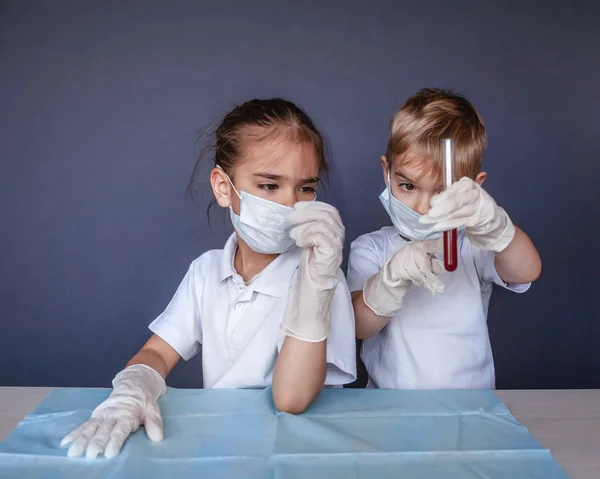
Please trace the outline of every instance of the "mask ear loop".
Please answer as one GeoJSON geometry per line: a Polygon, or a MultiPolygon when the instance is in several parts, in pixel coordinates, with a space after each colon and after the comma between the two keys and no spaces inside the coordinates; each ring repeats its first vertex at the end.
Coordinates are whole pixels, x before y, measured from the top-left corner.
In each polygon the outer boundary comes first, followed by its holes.
{"type": "Polygon", "coordinates": [[[223,169],[220,165],[216,165],[216,168],[220,169],[224,173],[228,180],[231,186],[239,198],[241,199],[241,195],[240,194],[235,187],[230,177],[229,176],[223,169]]]}
{"type": "Polygon", "coordinates": [[[388,198],[388,205],[390,209],[391,212],[392,210],[392,198],[393,194],[391,188],[391,176],[390,169],[388,169],[388,173],[387,177],[388,181],[387,180],[388,198]]]}

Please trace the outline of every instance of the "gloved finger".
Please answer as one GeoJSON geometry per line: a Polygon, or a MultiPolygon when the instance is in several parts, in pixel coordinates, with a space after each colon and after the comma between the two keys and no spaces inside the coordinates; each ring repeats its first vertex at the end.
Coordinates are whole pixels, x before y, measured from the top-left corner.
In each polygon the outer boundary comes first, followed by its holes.
{"type": "Polygon", "coordinates": [[[341,242],[337,243],[331,241],[330,238],[321,233],[317,232],[309,235],[303,239],[303,246],[298,246],[305,248],[303,254],[308,262],[315,262],[319,264],[337,264],[336,269],[341,264],[343,245],[341,242]]]}
{"type": "Polygon", "coordinates": [[[458,196],[462,196],[469,191],[477,191],[480,187],[476,182],[471,179],[467,177],[463,177],[458,181],[449,186],[448,188],[436,195],[434,195],[430,201],[430,206],[432,207],[445,202],[449,201],[458,196]]]}
{"type": "Polygon", "coordinates": [[[433,266],[431,258],[421,258],[418,265],[422,279],[420,285],[425,288],[429,290],[432,294],[439,293],[443,292],[445,289],[445,285],[441,279],[433,272],[433,266]]]}
{"type": "Polygon", "coordinates": [[[162,440],[164,436],[163,427],[163,423],[160,411],[157,405],[149,405],[144,419],[144,425],[146,433],[148,437],[151,441],[157,442],[162,440]]]}
{"type": "Polygon", "coordinates": [[[444,282],[431,272],[426,270],[422,270],[418,272],[412,271],[410,279],[412,283],[418,286],[426,289],[433,294],[443,292],[445,288],[444,282]]]}
{"type": "Polygon", "coordinates": [[[435,254],[439,254],[443,252],[443,237],[421,241],[421,245],[422,249],[427,253],[431,255],[435,254]]]}
{"type": "Polygon", "coordinates": [[[430,201],[430,207],[438,206],[440,204],[446,203],[452,201],[456,198],[464,195],[465,193],[474,189],[472,185],[459,182],[454,183],[446,189],[433,196],[430,201]]]}
{"type": "Polygon", "coordinates": [[[421,253],[417,254],[412,257],[413,261],[412,264],[407,265],[407,272],[408,272],[412,282],[427,289],[433,293],[442,291],[444,286],[442,281],[434,274],[432,267],[432,257],[429,255],[421,251],[421,253]]]}
{"type": "Polygon", "coordinates": [[[290,231],[290,237],[297,240],[301,239],[304,236],[317,232],[325,234],[334,240],[343,242],[345,234],[345,228],[322,221],[315,221],[294,226],[290,231]]]}
{"type": "Polygon", "coordinates": [[[471,189],[469,190],[465,190],[458,193],[451,197],[441,198],[436,198],[436,201],[430,202],[429,205],[432,208],[428,211],[433,211],[433,214],[446,215],[449,209],[456,210],[461,208],[466,205],[475,204],[478,202],[480,196],[479,191],[471,189]]]}
{"type": "Polygon", "coordinates": [[[299,202],[294,205],[294,211],[292,211],[286,215],[286,222],[293,225],[297,225],[310,222],[321,221],[326,222],[343,230],[343,224],[341,218],[337,209],[329,204],[313,201],[315,202],[299,202]]]}
{"type": "Polygon", "coordinates": [[[88,422],[92,419],[90,419],[79,426],[73,430],[69,433],[61,440],[60,447],[64,447],[79,437],[80,433],[87,428],[88,424],[88,422]]]}
{"type": "Polygon", "coordinates": [[[402,275],[418,286],[426,287],[426,277],[424,272],[427,268],[427,264],[428,256],[421,250],[413,250],[415,251],[410,251],[402,258],[402,262],[404,271],[402,275]]]}
{"type": "Polygon", "coordinates": [[[479,195],[477,191],[470,190],[459,196],[437,203],[431,207],[427,213],[421,217],[421,223],[424,224],[440,221],[442,219],[455,217],[459,215],[464,215],[467,211],[471,214],[475,213],[477,209],[477,202],[479,195]]]}
{"type": "Polygon", "coordinates": [[[110,434],[117,420],[114,419],[105,418],[94,435],[89,442],[86,449],[86,458],[93,459],[103,452],[110,438],[110,434]]]}
{"type": "Polygon", "coordinates": [[[478,222],[477,205],[472,204],[461,207],[461,209],[453,211],[445,216],[438,217],[434,218],[427,215],[422,216],[419,220],[420,223],[426,225],[431,225],[433,231],[441,231],[439,224],[445,224],[451,221],[459,226],[468,226],[477,221],[478,222]]]}
{"type": "Polygon", "coordinates": [[[115,425],[111,433],[111,437],[105,449],[104,454],[105,458],[113,458],[119,453],[125,441],[131,433],[135,432],[139,427],[139,422],[129,419],[120,419],[115,425]]]}
{"type": "Polygon", "coordinates": [[[93,418],[86,422],[80,430],[77,436],[73,441],[67,452],[68,457],[77,457],[81,455],[86,449],[88,444],[96,432],[102,421],[101,419],[93,418]]]}
{"type": "Polygon", "coordinates": [[[443,281],[431,271],[425,271],[423,280],[420,285],[421,286],[428,290],[433,294],[438,293],[443,293],[445,290],[445,285],[443,281]]]}
{"type": "Polygon", "coordinates": [[[317,229],[321,225],[327,226],[330,231],[334,232],[336,236],[344,238],[345,233],[345,229],[341,221],[330,221],[326,219],[315,219],[310,221],[300,222],[292,223],[294,222],[288,222],[292,227],[291,229],[299,228],[303,226],[308,227],[306,226],[316,225],[317,229]]]}
{"type": "Polygon", "coordinates": [[[294,209],[298,211],[302,210],[315,211],[319,211],[317,210],[329,212],[335,216],[339,215],[338,210],[334,206],[324,202],[318,201],[301,201],[294,204],[294,209]]]}
{"type": "Polygon", "coordinates": [[[290,232],[290,237],[296,241],[296,243],[299,247],[316,246],[325,246],[325,242],[333,247],[336,246],[343,245],[343,231],[341,232],[336,228],[329,224],[324,222],[312,222],[295,226],[290,232]],[[313,243],[317,239],[321,240],[321,243],[313,243]]]}
{"type": "Polygon", "coordinates": [[[303,238],[303,242],[298,245],[305,250],[303,254],[309,253],[307,260],[310,262],[315,262],[319,264],[324,264],[332,262],[341,264],[343,245],[341,242],[332,242],[330,238],[321,233],[316,232],[303,238]]]}
{"type": "Polygon", "coordinates": [[[472,226],[471,218],[460,217],[460,218],[451,219],[442,221],[433,225],[432,226],[432,232],[442,232],[463,227],[468,227],[472,226]]]}
{"type": "Polygon", "coordinates": [[[444,263],[443,261],[436,258],[431,259],[432,272],[436,275],[441,275],[445,273],[445,268],[444,263]]]}

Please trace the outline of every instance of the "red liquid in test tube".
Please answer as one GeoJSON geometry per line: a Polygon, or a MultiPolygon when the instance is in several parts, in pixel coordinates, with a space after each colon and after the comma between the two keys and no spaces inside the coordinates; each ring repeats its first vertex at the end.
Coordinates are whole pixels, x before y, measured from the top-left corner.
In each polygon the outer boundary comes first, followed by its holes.
{"type": "Polygon", "coordinates": [[[444,250],[444,266],[447,271],[452,272],[456,270],[458,265],[457,250],[457,229],[452,230],[443,232],[444,250]]]}
{"type": "MultiPolygon", "coordinates": [[[[446,189],[455,181],[455,145],[452,139],[446,138],[441,140],[441,145],[443,176],[443,188],[446,189]]],[[[452,272],[456,270],[458,265],[457,230],[455,229],[443,232],[444,259],[444,266],[447,271],[452,272]]]]}

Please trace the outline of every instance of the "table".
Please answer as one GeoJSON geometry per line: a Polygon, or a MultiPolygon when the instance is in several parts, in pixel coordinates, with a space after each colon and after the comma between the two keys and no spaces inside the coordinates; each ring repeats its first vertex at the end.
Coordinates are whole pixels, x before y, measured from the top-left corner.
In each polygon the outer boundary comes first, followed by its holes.
{"type": "MultiPolygon", "coordinates": [[[[509,408],[514,416],[522,423],[528,427],[531,432],[544,447],[549,448],[559,464],[574,479],[596,479],[600,477],[600,390],[557,390],[553,391],[537,390],[535,391],[496,391],[497,395],[509,408]]],[[[0,387],[0,440],[7,436],[10,432],[43,398],[53,388],[22,388],[0,387]]]]}

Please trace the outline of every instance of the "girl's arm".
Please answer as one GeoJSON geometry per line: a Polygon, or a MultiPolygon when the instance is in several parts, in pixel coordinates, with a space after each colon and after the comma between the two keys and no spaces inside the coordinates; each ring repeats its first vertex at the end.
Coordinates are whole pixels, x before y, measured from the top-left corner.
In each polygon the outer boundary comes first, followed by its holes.
{"type": "Polygon", "coordinates": [[[295,203],[294,210],[287,215],[286,220],[294,225],[289,235],[303,251],[300,260],[296,282],[290,289],[282,322],[282,330],[286,336],[276,362],[272,383],[273,399],[278,410],[295,414],[303,412],[322,389],[325,383],[327,369],[326,346],[331,327],[332,303],[336,288],[343,276],[340,270],[344,237],[344,228],[337,210],[330,205],[315,201],[295,203]]]}
{"type": "Polygon", "coordinates": [[[61,446],[70,445],[67,456],[78,456],[85,452],[87,458],[94,458],[101,454],[108,458],[116,456],[129,435],[143,425],[149,438],[155,442],[163,439],[163,425],[158,404],[158,400],[167,388],[164,379],[180,359],[179,354],[169,345],[157,335],[153,335],[140,351],[131,359],[124,370],[117,374],[113,382],[113,390],[110,396],[94,410],[90,419],[63,438],[61,446]]]}
{"type": "Polygon", "coordinates": [[[326,375],[326,340],[314,343],[300,340],[287,335],[284,341],[275,366],[272,383],[273,397],[276,408],[280,411],[295,414],[303,413],[324,387],[326,375]]]}
{"type": "Polygon", "coordinates": [[[148,366],[156,371],[165,379],[178,362],[181,357],[171,346],[158,335],[153,334],[143,347],[131,359],[127,364],[126,367],[136,364],[143,364],[148,366]]]}

